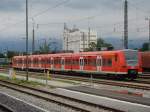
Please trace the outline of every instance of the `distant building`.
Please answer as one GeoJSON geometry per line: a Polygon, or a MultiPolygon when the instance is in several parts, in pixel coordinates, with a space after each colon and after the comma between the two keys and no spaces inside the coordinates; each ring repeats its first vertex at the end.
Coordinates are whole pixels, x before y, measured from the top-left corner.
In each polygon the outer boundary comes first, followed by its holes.
{"type": "Polygon", "coordinates": [[[97,43],[97,32],[93,30],[89,29],[90,30],[80,30],[74,27],[73,29],[69,29],[65,26],[67,25],[64,26],[63,39],[64,37],[63,42],[63,50],[68,51],[68,50],[71,51],[69,50],[76,52],[81,52],[88,48],[89,48],[89,43],[93,42],[97,43]]]}

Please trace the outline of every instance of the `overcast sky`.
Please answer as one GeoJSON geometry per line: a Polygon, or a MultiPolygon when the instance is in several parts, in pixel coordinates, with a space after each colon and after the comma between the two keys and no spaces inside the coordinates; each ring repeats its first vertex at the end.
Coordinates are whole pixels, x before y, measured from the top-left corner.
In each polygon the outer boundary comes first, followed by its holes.
{"type": "MultiPolygon", "coordinates": [[[[29,0],[29,39],[32,35],[32,25],[34,19],[35,25],[39,24],[36,30],[36,41],[45,38],[62,38],[63,28],[63,22],[67,23],[68,27],[72,28],[74,24],[78,29],[86,29],[90,27],[98,32],[98,37],[107,38],[117,38],[122,39],[123,33],[123,6],[124,0],[29,0]]],[[[0,45],[1,49],[9,43],[12,46],[17,48],[19,47],[15,44],[19,42],[24,42],[23,37],[25,37],[25,0],[1,0],[0,7],[0,45]]],[[[144,39],[142,40],[147,42],[148,38],[148,21],[145,20],[145,18],[150,16],[150,0],[129,0],[129,36],[130,40],[144,39]]]]}

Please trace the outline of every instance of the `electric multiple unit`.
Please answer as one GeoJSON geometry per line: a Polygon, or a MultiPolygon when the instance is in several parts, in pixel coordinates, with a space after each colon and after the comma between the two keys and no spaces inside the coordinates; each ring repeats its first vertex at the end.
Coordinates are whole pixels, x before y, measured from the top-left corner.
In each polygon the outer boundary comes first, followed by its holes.
{"type": "MultiPolygon", "coordinates": [[[[72,53],[65,53],[51,54],[31,55],[28,56],[28,68],[32,70],[47,70],[61,72],[71,72],[87,74],[102,75],[100,74],[112,75],[116,77],[129,78],[134,79],[138,77],[138,75],[142,74],[141,61],[141,57],[139,52],[135,50],[125,49],[127,50],[107,51],[90,52],[72,53]]],[[[12,67],[16,69],[20,69],[25,70],[26,68],[26,56],[14,56],[12,60],[12,67]]]]}

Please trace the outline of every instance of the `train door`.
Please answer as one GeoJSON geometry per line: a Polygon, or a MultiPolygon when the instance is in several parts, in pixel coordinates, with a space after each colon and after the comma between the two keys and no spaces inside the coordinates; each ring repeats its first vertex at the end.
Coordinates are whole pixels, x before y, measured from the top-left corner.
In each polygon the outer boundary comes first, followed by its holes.
{"type": "Polygon", "coordinates": [[[54,68],[54,60],[55,59],[51,58],[51,70],[55,69],[54,68]]]}
{"type": "Polygon", "coordinates": [[[61,60],[61,69],[64,70],[65,63],[65,59],[63,57],[61,60]]]}
{"type": "Polygon", "coordinates": [[[82,71],[84,66],[84,61],[83,57],[80,57],[80,64],[79,62],[80,66],[80,70],[82,71]]]}
{"type": "Polygon", "coordinates": [[[102,69],[101,70],[102,66],[102,57],[101,56],[97,56],[96,64],[97,66],[97,71],[101,71],[102,69]]]}

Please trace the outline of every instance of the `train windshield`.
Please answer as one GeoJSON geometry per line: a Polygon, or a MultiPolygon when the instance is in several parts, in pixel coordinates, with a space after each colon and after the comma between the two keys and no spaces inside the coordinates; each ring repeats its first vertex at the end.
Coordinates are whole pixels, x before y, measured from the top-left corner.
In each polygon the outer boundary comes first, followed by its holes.
{"type": "Polygon", "coordinates": [[[130,50],[126,50],[128,51],[124,51],[125,55],[125,57],[126,61],[129,66],[136,66],[138,63],[138,51],[130,50]]]}

